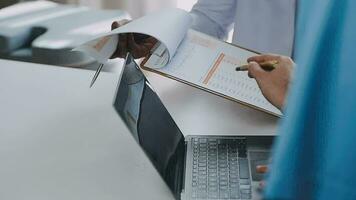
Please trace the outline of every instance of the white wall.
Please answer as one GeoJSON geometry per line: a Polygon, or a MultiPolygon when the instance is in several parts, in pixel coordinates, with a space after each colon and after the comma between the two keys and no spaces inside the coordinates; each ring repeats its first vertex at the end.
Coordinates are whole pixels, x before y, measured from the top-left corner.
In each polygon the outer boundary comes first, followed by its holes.
{"type": "Polygon", "coordinates": [[[184,9],[189,11],[193,5],[197,0],[54,0],[68,3],[77,4],[83,5],[95,8],[114,9],[121,9],[125,10],[129,12],[133,18],[136,18],[144,15],[150,12],[161,9],[167,7],[176,7],[184,9]]]}
{"type": "Polygon", "coordinates": [[[73,3],[87,6],[96,8],[111,9],[120,9],[125,10],[129,12],[133,18],[136,18],[144,15],[150,12],[161,9],[161,8],[170,7],[176,7],[177,3],[177,1],[192,1],[190,0],[66,0],[67,3],[73,3]]]}

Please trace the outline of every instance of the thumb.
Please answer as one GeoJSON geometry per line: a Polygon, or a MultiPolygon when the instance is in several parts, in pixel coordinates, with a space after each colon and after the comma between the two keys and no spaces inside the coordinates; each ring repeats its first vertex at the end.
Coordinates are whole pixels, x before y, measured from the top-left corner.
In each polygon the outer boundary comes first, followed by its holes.
{"type": "Polygon", "coordinates": [[[267,72],[265,71],[264,71],[258,63],[252,61],[252,62],[249,63],[248,70],[248,76],[251,78],[259,79],[261,77],[267,72]]]}
{"type": "Polygon", "coordinates": [[[111,26],[111,30],[113,30],[119,27],[119,23],[116,21],[114,21],[111,26]]]}
{"type": "Polygon", "coordinates": [[[256,168],[257,173],[266,173],[268,170],[268,166],[266,165],[257,165],[256,168]]]}

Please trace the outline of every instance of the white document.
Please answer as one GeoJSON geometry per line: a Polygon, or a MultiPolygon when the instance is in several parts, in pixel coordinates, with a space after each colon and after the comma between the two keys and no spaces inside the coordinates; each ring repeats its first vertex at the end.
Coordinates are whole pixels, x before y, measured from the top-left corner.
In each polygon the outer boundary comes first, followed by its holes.
{"type": "Polygon", "coordinates": [[[231,45],[199,32],[189,29],[191,22],[191,17],[188,12],[178,9],[166,9],[166,10],[142,17],[82,45],[74,50],[81,51],[90,55],[103,64],[114,53],[121,33],[139,33],[148,35],[154,37],[159,41],[151,51],[151,55],[143,62],[144,68],[167,76],[229,99],[231,99],[277,116],[283,115],[280,111],[266,100],[262,94],[255,80],[248,77],[247,72],[236,71],[235,68],[246,63],[246,59],[257,54],[247,50],[231,45]]]}
{"type": "MultiPolygon", "coordinates": [[[[202,33],[192,30],[188,31],[171,61],[165,67],[154,70],[180,80],[184,81],[222,96],[224,96],[263,110],[272,114],[280,116],[282,113],[278,109],[268,102],[262,94],[255,80],[248,77],[247,71],[235,71],[236,67],[246,64],[247,58],[258,54],[239,48],[218,40],[202,33]]],[[[145,67],[152,68],[156,68],[154,65],[164,58],[153,55],[145,62],[145,67]]]]}
{"type": "Polygon", "coordinates": [[[75,51],[79,51],[84,52],[89,55],[100,63],[105,64],[110,57],[112,56],[116,49],[118,42],[118,35],[108,35],[110,36],[105,36],[86,43],[72,50],[75,51]]]}
{"type": "Polygon", "coordinates": [[[89,55],[102,63],[111,57],[115,51],[118,43],[118,38],[120,34],[129,33],[139,33],[148,35],[154,37],[164,45],[165,53],[168,58],[166,61],[161,67],[168,63],[172,58],[190,26],[191,22],[191,16],[186,11],[179,9],[165,9],[165,10],[142,17],[131,22],[108,33],[103,34],[90,41],[72,50],[76,51],[80,51],[89,55]],[[95,46],[101,46],[102,42],[106,44],[99,50],[95,46]]]}

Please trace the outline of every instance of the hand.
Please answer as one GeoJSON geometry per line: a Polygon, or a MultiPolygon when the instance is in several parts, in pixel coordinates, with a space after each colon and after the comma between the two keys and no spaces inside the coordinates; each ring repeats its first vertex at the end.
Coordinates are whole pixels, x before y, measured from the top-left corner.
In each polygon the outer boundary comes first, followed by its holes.
{"type": "MultiPolygon", "coordinates": [[[[111,58],[117,58],[115,57],[125,58],[128,51],[129,52],[130,52],[134,58],[139,58],[144,57],[149,54],[151,49],[155,44],[158,41],[154,38],[143,34],[135,33],[128,33],[124,34],[120,34],[119,36],[119,40],[117,48],[111,58]]],[[[130,22],[130,21],[125,19],[118,22],[116,21],[112,23],[111,29],[113,30],[122,26],[130,22]]]]}
{"type": "Polygon", "coordinates": [[[250,78],[255,78],[263,94],[269,102],[275,106],[280,109],[283,107],[288,90],[289,85],[291,81],[292,72],[293,72],[294,63],[291,58],[283,56],[270,54],[268,55],[263,55],[251,57],[247,60],[249,62],[248,73],[250,78]],[[270,71],[264,71],[258,63],[266,62],[267,61],[271,61],[274,60],[278,62],[274,70],[270,71]]]}
{"type": "MultiPolygon", "coordinates": [[[[259,173],[263,174],[267,173],[268,169],[268,166],[266,165],[259,165],[257,166],[256,167],[256,172],[259,173]]],[[[260,180],[259,186],[259,190],[262,191],[265,187],[265,182],[263,179],[261,182],[260,180]]]]}

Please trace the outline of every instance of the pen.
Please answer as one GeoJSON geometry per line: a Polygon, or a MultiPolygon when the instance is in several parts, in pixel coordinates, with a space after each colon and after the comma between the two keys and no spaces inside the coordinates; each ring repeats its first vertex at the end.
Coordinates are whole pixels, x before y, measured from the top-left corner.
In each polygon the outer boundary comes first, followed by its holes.
{"type": "Polygon", "coordinates": [[[91,88],[95,82],[102,69],[104,65],[105,64],[100,63],[100,64],[91,82],[90,87],[91,88]]]}
{"type": "MultiPolygon", "coordinates": [[[[270,61],[268,61],[260,63],[258,63],[263,69],[267,71],[271,71],[275,68],[278,63],[278,61],[274,60],[270,61]]],[[[250,65],[246,64],[235,68],[236,71],[246,71],[248,70],[248,66],[250,65]]]]}
{"type": "MultiPolygon", "coordinates": [[[[137,32],[137,34],[133,34],[134,38],[134,40],[138,43],[140,43],[145,42],[143,41],[151,36],[143,34],[138,34],[137,32]]],[[[91,88],[94,84],[98,77],[102,69],[104,64],[100,64],[91,82],[90,87],[91,88]]]]}

